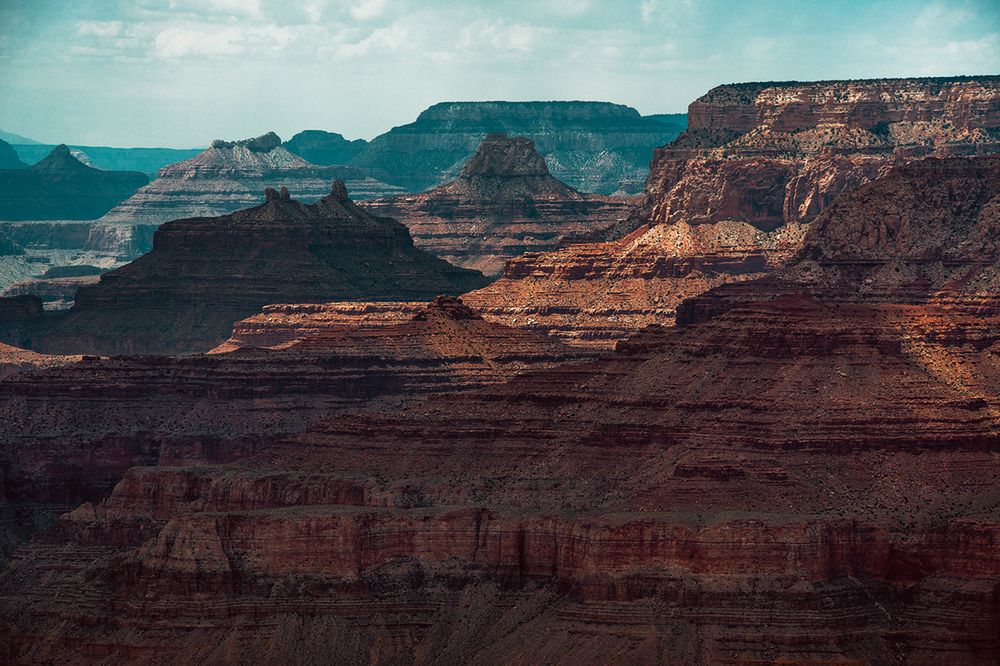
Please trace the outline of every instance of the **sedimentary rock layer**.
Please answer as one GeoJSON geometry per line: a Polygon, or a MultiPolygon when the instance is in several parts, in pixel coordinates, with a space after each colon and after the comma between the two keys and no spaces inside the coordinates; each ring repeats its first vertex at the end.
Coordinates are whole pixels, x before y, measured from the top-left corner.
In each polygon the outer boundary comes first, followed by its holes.
{"type": "Polygon", "coordinates": [[[675,137],[684,127],[684,115],[643,117],[631,107],[601,102],[447,102],[434,105],[421,113],[415,122],[394,129],[370,141],[351,163],[369,170],[377,177],[414,193],[442,183],[456,175],[487,134],[499,132],[526,136],[534,141],[555,177],[575,188],[586,192],[634,194],[642,190],[653,148],[675,137]]]}
{"type": "Polygon", "coordinates": [[[224,215],[255,204],[261,191],[268,187],[286,187],[295,198],[311,203],[328,193],[330,181],[343,179],[357,198],[388,195],[399,190],[375,180],[359,169],[341,166],[325,167],[312,164],[287,150],[274,132],[253,139],[231,142],[217,140],[206,150],[191,158],[163,167],[155,180],[106,214],[101,221],[112,223],[137,223],[158,224],[176,219],[224,215]]]}
{"type": "Polygon", "coordinates": [[[86,166],[71,155],[66,145],[59,145],[47,157],[29,168],[0,169],[0,189],[3,193],[0,203],[0,220],[50,220],[71,219],[86,220],[98,218],[114,206],[148,183],[148,179],[143,173],[103,171],[86,166]]]}
{"type": "MultiPolygon", "coordinates": [[[[1000,115],[1000,78],[972,78],[732,85],[718,87],[690,105],[690,127],[680,138],[655,152],[644,200],[626,222],[653,225],[649,241],[637,252],[634,241],[574,246],[552,253],[528,255],[511,263],[500,281],[467,301],[505,323],[523,322],[573,338],[613,342],[646,323],[671,324],[677,303],[706,289],[776,269],[793,256],[807,225],[843,195],[889,172],[895,166],[932,155],[987,154],[1000,149],[997,119],[1000,115]],[[671,271],[670,277],[650,268],[658,260],[671,271]],[[687,237],[701,239],[695,243],[679,240],[687,237]],[[694,253],[686,263],[684,253],[694,253]]],[[[627,223],[616,228],[628,233],[627,223]]]]}
{"type": "MultiPolygon", "coordinates": [[[[118,269],[102,275],[99,283],[78,289],[74,306],[68,313],[42,321],[31,337],[31,349],[64,353],[168,353],[205,351],[228,339],[232,323],[253,313],[268,303],[344,300],[426,300],[440,294],[465,292],[486,282],[480,273],[457,268],[414,247],[405,227],[393,220],[372,216],[349,200],[344,183],[336,181],[332,193],[310,206],[291,199],[287,191],[268,190],[265,204],[218,218],[197,218],[171,222],[158,228],[151,252],[118,269]]],[[[23,340],[6,333],[8,341],[20,344],[23,340]]]]}
{"type": "Polygon", "coordinates": [[[417,245],[453,263],[491,275],[501,274],[505,261],[531,251],[542,251],[556,248],[568,237],[588,234],[613,225],[629,213],[629,200],[580,193],[552,176],[543,157],[536,150],[532,141],[524,137],[509,138],[501,133],[487,136],[476,152],[465,164],[459,178],[421,194],[373,200],[364,204],[370,211],[399,220],[407,226],[417,245]]]}

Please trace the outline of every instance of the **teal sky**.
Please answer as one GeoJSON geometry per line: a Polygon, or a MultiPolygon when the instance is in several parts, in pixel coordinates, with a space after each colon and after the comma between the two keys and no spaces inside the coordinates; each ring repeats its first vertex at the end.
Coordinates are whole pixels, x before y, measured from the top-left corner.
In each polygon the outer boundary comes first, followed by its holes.
{"type": "Polygon", "coordinates": [[[734,81],[799,80],[1000,73],[1000,2],[993,0],[778,1],[672,0],[308,0],[293,2],[273,0],[0,0],[0,128],[46,142],[123,146],[200,146],[216,138],[241,138],[274,129],[284,138],[303,128],[320,128],[364,139],[414,119],[420,110],[439,100],[593,99],[630,104],[644,113],[683,112],[689,102],[713,86],[734,81]]]}

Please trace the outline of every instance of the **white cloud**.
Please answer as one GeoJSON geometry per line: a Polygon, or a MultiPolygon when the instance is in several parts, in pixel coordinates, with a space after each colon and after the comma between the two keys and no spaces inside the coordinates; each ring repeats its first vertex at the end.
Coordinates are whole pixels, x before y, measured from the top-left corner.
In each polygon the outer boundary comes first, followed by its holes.
{"type": "Polygon", "coordinates": [[[116,21],[81,21],[76,24],[76,34],[82,37],[93,37],[103,39],[115,37],[121,34],[125,27],[124,22],[115,20],[116,21]]]}
{"type": "Polygon", "coordinates": [[[641,0],[639,7],[640,15],[643,22],[646,23],[650,22],[658,4],[658,0],[641,0]]]}
{"type": "Polygon", "coordinates": [[[938,34],[943,31],[956,29],[962,26],[972,16],[967,10],[940,3],[935,3],[927,6],[918,13],[913,23],[914,30],[927,33],[938,34]]]}
{"type": "Polygon", "coordinates": [[[373,31],[365,38],[357,42],[340,44],[334,50],[334,55],[341,58],[348,58],[366,56],[374,52],[396,52],[409,41],[409,31],[406,26],[399,24],[394,24],[385,28],[380,28],[373,31]]]}
{"type": "Polygon", "coordinates": [[[362,0],[350,10],[350,15],[356,20],[361,21],[365,21],[377,18],[383,14],[386,8],[387,0],[362,0]]]}
{"type": "Polygon", "coordinates": [[[206,25],[168,27],[155,36],[153,51],[155,56],[166,59],[193,56],[234,56],[250,52],[283,50],[294,38],[296,34],[295,28],[274,26],[247,27],[237,26],[226,27],[206,25]]]}

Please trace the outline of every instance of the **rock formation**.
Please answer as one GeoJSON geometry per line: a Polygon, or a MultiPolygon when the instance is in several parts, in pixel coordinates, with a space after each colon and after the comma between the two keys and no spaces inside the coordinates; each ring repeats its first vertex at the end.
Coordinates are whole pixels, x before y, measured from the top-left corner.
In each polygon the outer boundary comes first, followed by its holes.
{"type": "MultiPolygon", "coordinates": [[[[114,147],[70,145],[70,150],[87,156],[94,168],[112,171],[137,171],[145,174],[154,179],[159,169],[170,164],[191,158],[201,152],[201,149],[147,148],[120,148],[114,147]]],[[[36,143],[28,144],[10,141],[21,161],[32,164],[44,158],[56,146],[36,143]]]]}
{"type": "Polygon", "coordinates": [[[485,275],[499,275],[506,260],[528,252],[554,249],[569,236],[585,235],[610,226],[629,214],[629,201],[581,193],[554,178],[530,139],[523,137],[508,138],[505,134],[489,134],[464,166],[459,178],[418,195],[400,196],[366,202],[365,207],[378,214],[395,218],[406,225],[418,246],[457,265],[482,271],[485,275]]]}
{"type": "Polygon", "coordinates": [[[287,188],[293,197],[312,203],[328,193],[330,181],[337,179],[344,180],[357,198],[366,198],[391,194],[400,190],[373,179],[360,169],[347,167],[323,167],[312,164],[288,151],[274,132],[256,138],[233,142],[216,140],[211,147],[192,158],[163,167],[155,180],[105,215],[101,222],[158,224],[176,219],[224,215],[254,205],[265,187],[287,188]]]}
{"type": "Polygon", "coordinates": [[[414,247],[405,227],[394,220],[372,216],[349,200],[343,181],[336,181],[330,194],[310,206],[291,199],[287,189],[266,191],[266,203],[222,217],[179,220],[161,226],[154,237],[153,250],[127,265],[102,275],[98,283],[79,288],[74,307],[63,316],[50,318],[34,333],[30,348],[55,353],[173,353],[209,350],[228,338],[233,322],[254,313],[268,303],[344,300],[426,300],[442,293],[461,293],[486,283],[480,273],[457,268],[414,247]]]}
{"type": "Polygon", "coordinates": [[[301,157],[308,162],[319,165],[347,165],[368,144],[364,139],[348,140],[338,133],[333,133],[320,130],[305,130],[295,135],[283,144],[288,151],[301,157]]]}
{"type": "Polygon", "coordinates": [[[500,132],[526,136],[534,141],[555,177],[575,188],[586,192],[634,194],[642,190],[653,148],[675,137],[684,127],[684,115],[644,117],[631,107],[601,102],[447,102],[436,104],[422,112],[414,123],[394,128],[370,141],[351,163],[371,171],[378,178],[414,193],[442,183],[456,175],[487,134],[500,132]]]}
{"type": "MultiPolygon", "coordinates": [[[[334,652],[350,662],[461,663],[989,663],[998,652],[1000,401],[997,363],[1000,341],[995,231],[1000,221],[1000,157],[917,161],[841,197],[812,224],[803,250],[787,267],[759,280],[721,287],[730,306],[689,318],[679,327],[646,329],[603,358],[528,371],[504,383],[352,415],[340,413],[249,451],[233,440],[173,465],[151,453],[107,494],[62,515],[56,528],[16,552],[0,582],[0,614],[9,662],[119,661],[238,662],[252,659],[291,663],[334,652]]],[[[12,488],[45,488],[44,446],[24,446],[12,488]]],[[[14,404],[25,395],[56,396],[34,383],[69,369],[21,374],[0,386],[14,404]]],[[[444,301],[441,309],[478,322],[469,311],[444,301]]],[[[356,335],[393,337],[386,326],[356,335]]],[[[266,352],[244,350],[207,359],[266,352]]]]}
{"type": "Polygon", "coordinates": [[[86,166],[71,155],[69,148],[60,144],[46,158],[27,169],[19,167],[0,170],[0,189],[3,193],[0,203],[0,220],[58,220],[63,219],[84,220],[98,218],[149,181],[144,174],[133,172],[117,172],[103,171],[86,166]]]}
{"type": "Polygon", "coordinates": [[[1000,150],[1000,77],[722,85],[690,104],[688,130],[674,142],[656,150],[641,213],[630,216],[626,222],[653,227],[619,241],[572,246],[554,253],[531,254],[511,262],[501,280],[465,300],[501,322],[555,332],[569,340],[610,345],[645,324],[671,325],[678,303],[724,282],[745,280],[776,268],[793,255],[807,225],[841,195],[875,179],[895,165],[932,154],[988,153],[1000,150]]]}
{"type": "Polygon", "coordinates": [[[29,166],[21,161],[17,154],[8,142],[0,140],[0,170],[25,169],[29,166]]]}

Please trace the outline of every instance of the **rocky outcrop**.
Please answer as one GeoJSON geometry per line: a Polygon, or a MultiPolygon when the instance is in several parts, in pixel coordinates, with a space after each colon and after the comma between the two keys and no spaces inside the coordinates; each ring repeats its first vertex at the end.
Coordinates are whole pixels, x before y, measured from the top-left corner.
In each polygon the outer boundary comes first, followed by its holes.
{"type": "Polygon", "coordinates": [[[525,136],[533,140],[555,177],[575,188],[586,192],[635,194],[640,191],[646,178],[652,149],[675,137],[684,127],[684,115],[644,117],[630,107],[602,102],[446,102],[437,104],[422,112],[414,123],[394,128],[372,140],[353,160],[351,164],[370,170],[377,178],[414,192],[438,185],[457,175],[462,166],[474,153],[487,134],[499,132],[525,136]]]}
{"type": "Polygon", "coordinates": [[[365,207],[378,214],[398,219],[406,225],[418,246],[453,263],[498,276],[507,260],[528,252],[554,249],[569,237],[589,234],[612,225],[629,214],[629,200],[582,194],[550,175],[545,159],[535,149],[534,143],[526,137],[509,138],[503,134],[489,134],[463,168],[459,178],[419,195],[402,196],[365,202],[365,207]]]}
{"type": "Polygon", "coordinates": [[[0,139],[0,170],[27,169],[28,165],[22,162],[10,144],[0,139]]]}
{"type": "Polygon", "coordinates": [[[335,181],[331,193],[313,205],[302,204],[290,198],[288,191],[267,190],[265,204],[217,218],[196,218],[168,223],[157,230],[151,252],[120,268],[102,275],[99,283],[79,288],[73,308],[62,316],[50,318],[34,333],[31,349],[60,353],[175,353],[209,350],[228,338],[233,322],[254,313],[268,303],[343,300],[425,300],[441,293],[460,293],[486,283],[480,273],[457,268],[414,247],[405,227],[391,219],[375,217],[351,202],[342,181],[335,181]]]}
{"type": "Polygon", "coordinates": [[[289,140],[283,143],[284,147],[292,153],[298,155],[308,162],[319,165],[347,165],[368,144],[364,139],[347,140],[341,134],[317,130],[306,130],[296,134],[289,140]]]}
{"type": "Polygon", "coordinates": [[[53,149],[49,156],[27,169],[18,167],[0,170],[0,190],[5,194],[0,200],[0,220],[58,220],[62,219],[85,220],[98,218],[149,181],[144,174],[133,172],[109,172],[88,167],[73,157],[65,144],[53,149]]]}
{"type": "Polygon", "coordinates": [[[158,224],[176,219],[224,215],[254,205],[265,187],[286,187],[295,198],[312,203],[328,193],[330,181],[343,179],[357,198],[389,195],[400,190],[375,180],[360,169],[341,166],[325,167],[312,164],[287,150],[277,135],[272,132],[255,138],[239,141],[214,141],[210,148],[189,159],[163,167],[154,181],[105,215],[101,222],[158,224]]]}
{"type": "Polygon", "coordinates": [[[51,310],[62,310],[72,307],[77,290],[83,286],[95,284],[100,280],[98,276],[77,276],[75,277],[43,278],[44,277],[13,283],[0,293],[0,298],[17,296],[30,295],[36,296],[41,299],[46,309],[51,310]]]}
{"type": "Polygon", "coordinates": [[[623,233],[642,228],[622,241],[603,233],[608,243],[575,245],[553,253],[529,254],[509,264],[502,279],[466,301],[506,324],[528,325],[590,344],[613,344],[645,324],[671,325],[676,307],[685,299],[727,282],[739,282],[779,268],[796,253],[808,224],[841,197],[889,172],[895,166],[936,154],[989,153],[1000,149],[996,118],[1000,110],[1000,81],[995,77],[934,79],[722,85],[691,104],[689,129],[674,142],[656,150],[643,203],[623,223],[609,229],[623,233]],[[649,269],[658,263],[671,272],[649,269]]]}
{"type": "Polygon", "coordinates": [[[652,222],[711,222],[738,218],[768,230],[790,222],[810,222],[841,193],[873,179],[881,168],[896,160],[933,154],[942,155],[1000,152],[1000,77],[960,77],[949,79],[892,79],[861,81],[758,83],[719,86],[689,105],[689,128],[676,141],[656,150],[647,187],[652,222]]]}
{"type": "Polygon", "coordinates": [[[680,302],[722,284],[755,279],[786,263],[800,247],[805,229],[802,225],[789,225],[768,233],[745,223],[735,221],[710,225],[673,224],[641,227],[622,240],[598,243],[576,244],[555,252],[526,254],[509,262],[502,278],[482,289],[465,295],[464,300],[492,320],[554,335],[573,345],[607,347],[649,325],[671,325],[680,302]]]}

